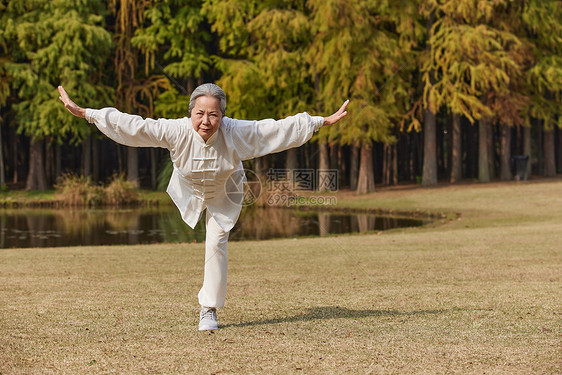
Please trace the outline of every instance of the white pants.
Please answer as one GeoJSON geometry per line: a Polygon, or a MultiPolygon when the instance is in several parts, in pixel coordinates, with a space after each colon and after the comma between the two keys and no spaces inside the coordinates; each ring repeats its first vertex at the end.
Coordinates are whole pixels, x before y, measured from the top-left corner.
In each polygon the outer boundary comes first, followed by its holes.
{"type": "Polygon", "coordinates": [[[212,308],[220,308],[224,306],[226,293],[227,279],[227,245],[229,233],[224,231],[217,223],[207,209],[206,211],[206,231],[205,254],[204,280],[203,285],[198,295],[199,302],[201,306],[212,308]]]}

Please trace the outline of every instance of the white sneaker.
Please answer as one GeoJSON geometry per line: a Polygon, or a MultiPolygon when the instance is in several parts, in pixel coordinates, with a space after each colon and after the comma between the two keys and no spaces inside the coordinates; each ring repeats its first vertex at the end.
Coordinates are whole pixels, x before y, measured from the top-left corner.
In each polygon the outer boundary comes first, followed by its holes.
{"type": "Polygon", "coordinates": [[[215,308],[210,308],[202,307],[200,313],[199,331],[212,330],[218,330],[218,323],[217,316],[215,308]]]}

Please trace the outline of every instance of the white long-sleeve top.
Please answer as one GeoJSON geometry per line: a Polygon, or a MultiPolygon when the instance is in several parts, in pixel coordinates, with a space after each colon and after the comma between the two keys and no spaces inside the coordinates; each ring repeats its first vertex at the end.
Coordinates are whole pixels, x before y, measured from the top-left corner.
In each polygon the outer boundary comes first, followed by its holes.
{"type": "Polygon", "coordinates": [[[152,119],[123,113],[114,108],[106,108],[98,110],[87,108],[86,113],[87,121],[96,125],[99,130],[114,141],[124,145],[136,147],[160,147],[168,149],[174,166],[174,170],[167,189],[168,193],[179,210],[184,221],[193,229],[197,223],[205,207],[224,231],[230,231],[237,221],[242,207],[245,176],[242,161],[300,146],[309,140],[312,136],[323,124],[323,117],[302,113],[279,120],[268,119],[257,121],[246,121],[223,117],[220,127],[206,142],[193,128],[190,118],[186,117],[178,119],[152,119]]]}

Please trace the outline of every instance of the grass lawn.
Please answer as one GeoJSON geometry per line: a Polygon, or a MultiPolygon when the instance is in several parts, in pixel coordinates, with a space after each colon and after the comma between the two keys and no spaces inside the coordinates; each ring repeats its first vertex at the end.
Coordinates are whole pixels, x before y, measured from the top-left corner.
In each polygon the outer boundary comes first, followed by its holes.
{"type": "Polygon", "coordinates": [[[226,307],[218,312],[221,329],[212,334],[197,332],[198,308],[196,296],[202,282],[203,244],[167,244],[163,245],[0,250],[0,374],[103,374],[107,373],[298,374],[330,373],[391,374],[562,374],[562,179],[531,182],[391,189],[364,196],[341,192],[337,195],[339,207],[446,213],[446,218],[427,227],[368,234],[251,242],[229,243],[229,287],[226,307]]]}

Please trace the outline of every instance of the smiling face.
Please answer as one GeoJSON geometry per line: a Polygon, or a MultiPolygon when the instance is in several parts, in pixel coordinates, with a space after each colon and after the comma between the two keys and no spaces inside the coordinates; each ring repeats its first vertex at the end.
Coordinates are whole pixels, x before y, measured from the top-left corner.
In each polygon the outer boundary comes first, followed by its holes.
{"type": "Polygon", "coordinates": [[[220,100],[212,96],[200,96],[195,100],[195,104],[191,112],[191,119],[194,130],[203,138],[205,142],[218,130],[222,121],[222,113],[220,109],[220,100]]]}

